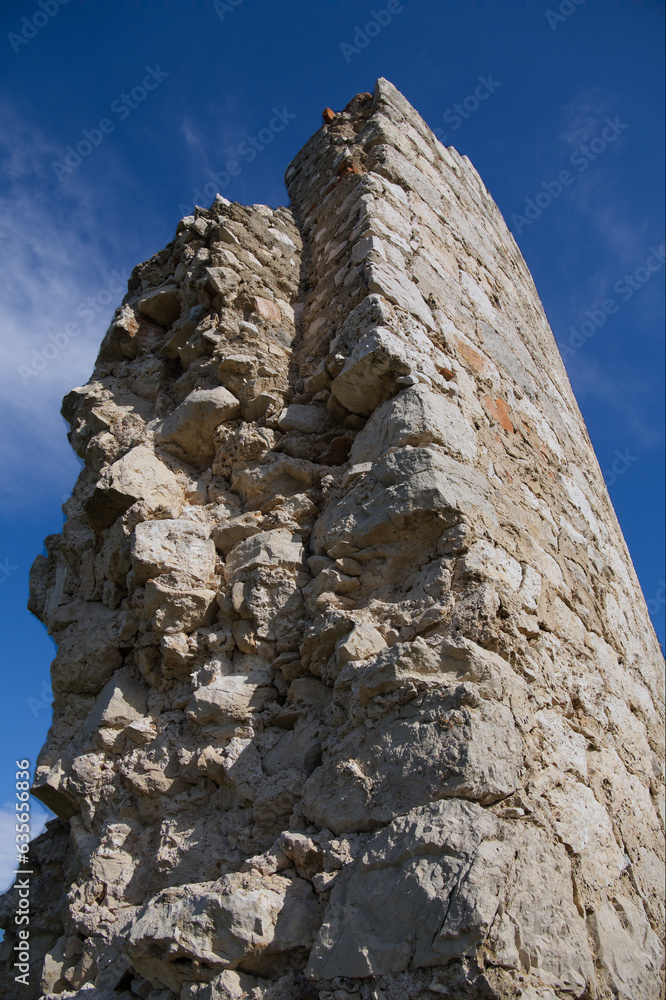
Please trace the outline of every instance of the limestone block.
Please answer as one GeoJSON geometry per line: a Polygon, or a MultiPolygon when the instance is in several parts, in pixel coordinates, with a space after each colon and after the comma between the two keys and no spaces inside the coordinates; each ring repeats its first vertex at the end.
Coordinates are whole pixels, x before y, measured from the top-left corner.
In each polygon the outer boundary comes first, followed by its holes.
{"type": "Polygon", "coordinates": [[[407,277],[405,271],[388,265],[373,262],[366,264],[366,275],[369,290],[385,297],[388,301],[396,304],[411,313],[423,322],[428,328],[433,329],[435,324],[429,308],[415,283],[407,277]]]}
{"type": "Polygon", "coordinates": [[[62,974],[69,964],[65,956],[65,947],[67,943],[67,936],[61,936],[53,947],[45,956],[42,968],[40,987],[44,994],[55,993],[61,993],[67,986],[62,974]]]}
{"type": "Polygon", "coordinates": [[[552,807],[552,821],[559,840],[580,857],[582,877],[594,888],[602,888],[615,882],[626,865],[624,853],[616,842],[608,813],[595,797],[591,789],[579,782],[567,781],[560,786],[546,790],[543,794],[552,807]]]}
{"type": "Polygon", "coordinates": [[[99,531],[108,527],[137,501],[142,500],[148,505],[149,509],[167,516],[177,516],[183,501],[182,492],[175,476],[159,459],[150,448],[140,445],[132,449],[105,471],[84,506],[91,525],[99,531]]]}
{"type": "Polygon", "coordinates": [[[295,430],[304,433],[317,433],[322,430],[326,421],[326,410],[321,407],[311,405],[293,404],[283,410],[278,420],[278,427],[283,431],[295,430]]]}
{"type": "Polygon", "coordinates": [[[355,626],[354,621],[343,613],[329,611],[328,614],[321,614],[317,616],[312,624],[308,629],[299,648],[300,656],[303,666],[315,675],[320,677],[327,662],[334,652],[337,641],[346,638],[355,626]]]}
{"type": "Polygon", "coordinates": [[[474,707],[465,704],[471,693],[463,688],[447,698],[435,692],[379,719],[371,729],[359,728],[342,738],[305,784],[301,809],[310,821],[339,833],[360,830],[369,830],[392,820],[396,815],[435,799],[459,795],[488,804],[509,795],[516,789],[521,758],[521,742],[510,710],[505,705],[481,701],[474,707]],[[381,771],[376,768],[377,760],[382,760],[381,771]]]}
{"type": "Polygon", "coordinates": [[[118,648],[118,640],[122,625],[122,615],[103,605],[95,602],[86,602],[85,608],[76,607],[79,613],[86,612],[81,625],[76,623],[58,632],[58,653],[52,665],[53,690],[79,693],[98,693],[122,663],[122,656],[118,648]]]}
{"type": "MultiPolygon", "coordinates": [[[[298,570],[281,566],[275,567],[258,566],[248,572],[241,572],[242,581],[235,582],[231,593],[242,599],[238,606],[245,616],[254,620],[254,629],[259,640],[278,643],[281,648],[291,648],[298,642],[305,615],[303,597],[300,587],[303,581],[298,570]]],[[[234,635],[238,642],[238,636],[234,625],[234,635]]]]}
{"type": "Polygon", "coordinates": [[[349,457],[353,463],[374,462],[381,458],[392,448],[401,448],[407,445],[420,447],[429,444],[439,445],[454,458],[473,464],[477,452],[475,432],[456,404],[447,397],[434,392],[422,385],[416,385],[404,390],[376,410],[356,438],[349,457]]]}
{"type": "Polygon", "coordinates": [[[259,517],[254,511],[249,513],[229,518],[215,525],[212,530],[212,537],[216,547],[225,557],[237,543],[260,532],[261,528],[258,523],[259,517]]]}
{"type": "Polygon", "coordinates": [[[274,747],[263,757],[263,768],[269,776],[280,772],[283,768],[294,769],[308,777],[321,760],[321,744],[319,738],[319,723],[315,720],[301,718],[296,721],[294,729],[285,733],[274,747]]]}
{"type": "MultiPolygon", "coordinates": [[[[234,737],[229,742],[219,760],[220,775],[224,775],[224,780],[232,784],[239,795],[250,801],[254,801],[257,795],[257,791],[264,777],[261,758],[252,740],[234,737]]],[[[206,748],[203,752],[204,759],[212,754],[212,748],[206,748]]]]}
{"type": "Polygon", "coordinates": [[[190,633],[196,629],[214,622],[218,610],[216,591],[206,588],[184,588],[177,585],[173,578],[173,573],[147,580],[144,596],[144,615],[150,620],[155,631],[160,633],[179,632],[190,633]]]}
{"type": "Polygon", "coordinates": [[[216,882],[165,889],[150,900],[134,923],[127,941],[127,949],[135,969],[156,987],[167,987],[178,993],[183,982],[205,982],[226,968],[260,972],[274,964],[303,952],[312,943],[316,912],[315,898],[309,883],[299,878],[288,879],[278,875],[266,877],[250,872],[225,875],[216,882]]]}
{"type": "Polygon", "coordinates": [[[528,565],[523,565],[523,578],[519,590],[519,595],[521,599],[524,610],[531,612],[536,611],[541,593],[542,585],[541,575],[532,567],[528,565]]]}
{"type": "Polygon", "coordinates": [[[177,285],[168,285],[150,291],[139,298],[135,304],[137,310],[168,329],[173,325],[180,316],[181,310],[181,302],[177,285]]]}
{"type": "Polygon", "coordinates": [[[280,567],[296,569],[302,566],[304,549],[300,537],[291,533],[288,529],[280,528],[274,530],[257,533],[237,543],[227,555],[224,572],[228,582],[232,582],[241,575],[260,567],[280,567]]]}
{"type": "Polygon", "coordinates": [[[468,551],[462,558],[456,569],[461,575],[477,577],[481,579],[503,583],[516,593],[520,589],[523,576],[521,565],[504,550],[483,540],[479,540],[472,545],[468,551]]]}
{"type": "Polygon", "coordinates": [[[135,359],[148,347],[155,346],[157,339],[154,335],[154,331],[146,328],[148,324],[139,324],[135,310],[126,303],[120,308],[120,315],[115,316],[103,339],[100,351],[100,357],[106,360],[135,359]]]}
{"type": "Polygon", "coordinates": [[[334,543],[345,541],[359,548],[374,544],[404,541],[406,532],[422,532],[428,521],[440,533],[458,521],[464,512],[481,509],[491,522],[497,520],[489,500],[489,487],[486,479],[480,473],[442,453],[426,448],[411,448],[407,447],[390,454],[372,467],[371,474],[354,485],[341,500],[329,505],[315,526],[313,534],[315,552],[320,553],[329,550],[334,543]]]}
{"type": "Polygon", "coordinates": [[[605,902],[587,918],[589,929],[596,946],[600,962],[617,997],[621,1000],[657,1000],[661,995],[659,971],[663,961],[663,949],[659,940],[650,926],[642,909],[623,896],[617,895],[610,901],[605,902]]]}
{"type": "Polygon", "coordinates": [[[514,929],[521,948],[520,967],[537,967],[543,983],[581,995],[593,970],[584,923],[573,903],[569,864],[563,848],[551,845],[536,828],[520,828],[501,821],[475,804],[456,800],[426,805],[408,812],[371,838],[358,860],[336,881],[324,922],[314,945],[305,975],[328,980],[338,976],[362,978],[442,964],[474,954],[486,939],[509,896],[523,897],[530,907],[520,913],[514,929]],[[534,857],[539,857],[539,877],[548,881],[548,889],[535,892],[534,857]],[[388,900],[400,898],[400,906],[386,905],[388,900]]]}
{"type": "Polygon", "coordinates": [[[137,864],[136,860],[127,851],[114,849],[107,846],[103,851],[93,857],[91,864],[91,869],[94,876],[105,884],[108,896],[112,896],[116,899],[122,899],[124,891],[132,877],[137,864]]]}
{"type": "Polygon", "coordinates": [[[104,687],[97,698],[95,704],[84,725],[84,731],[92,732],[101,726],[122,729],[145,716],[147,709],[147,687],[137,680],[128,669],[124,668],[117,671],[104,687]]]}
{"type": "Polygon", "coordinates": [[[270,501],[274,504],[276,496],[288,498],[302,493],[317,483],[319,478],[319,468],[309,461],[291,458],[285,455],[279,455],[264,462],[248,462],[244,469],[232,471],[232,490],[240,495],[247,508],[257,510],[270,501]]]}
{"type": "MultiPolygon", "coordinates": [[[[431,647],[420,637],[409,643],[398,643],[389,649],[379,647],[375,652],[380,652],[370,663],[355,671],[352,686],[355,694],[363,705],[375,698],[390,693],[411,684],[420,685],[433,682],[446,683],[449,679],[445,672],[446,663],[435,649],[431,647]]],[[[347,661],[361,658],[349,656],[347,661]]]]}
{"type": "Polygon", "coordinates": [[[209,285],[213,292],[220,296],[224,303],[228,295],[233,292],[238,284],[239,279],[237,273],[229,267],[207,267],[206,272],[209,285]]]}
{"type": "Polygon", "coordinates": [[[196,467],[202,466],[211,461],[214,455],[214,444],[213,435],[216,428],[222,423],[237,416],[240,410],[240,403],[226,388],[220,386],[213,389],[194,389],[172,413],[158,424],[154,431],[155,442],[170,449],[175,448],[177,454],[196,467]]]}
{"type": "Polygon", "coordinates": [[[140,583],[169,572],[184,574],[204,583],[211,579],[215,566],[215,547],[207,528],[195,522],[182,519],[164,519],[140,522],[136,527],[131,542],[132,564],[136,580],[140,583]]]}
{"type": "Polygon", "coordinates": [[[257,683],[244,675],[231,675],[214,679],[210,684],[199,688],[194,692],[186,710],[189,717],[201,725],[213,723],[224,725],[230,722],[243,722],[254,712],[258,712],[278,696],[274,687],[257,683]]]}
{"type": "Polygon", "coordinates": [[[330,704],[332,693],[329,687],[316,679],[312,677],[298,677],[290,684],[288,695],[288,702],[296,704],[300,703],[313,708],[320,708],[328,706],[330,704]]]}
{"type": "Polygon", "coordinates": [[[561,773],[568,772],[585,782],[588,776],[588,768],[587,755],[588,739],[580,733],[574,731],[560,712],[552,709],[544,709],[537,712],[534,717],[543,735],[544,742],[540,751],[548,764],[553,763],[561,773]]]}
{"type": "Polygon", "coordinates": [[[300,796],[304,775],[294,768],[282,768],[279,773],[267,776],[262,780],[253,803],[253,820],[261,833],[269,833],[274,837],[289,824],[289,819],[300,796]]]}
{"type": "Polygon", "coordinates": [[[384,638],[375,628],[366,623],[360,623],[346,636],[337,642],[335,647],[337,666],[341,668],[348,662],[365,660],[386,646],[384,638]]]}
{"type": "Polygon", "coordinates": [[[197,1000],[243,1000],[250,995],[256,984],[256,978],[233,970],[225,970],[207,984],[200,986],[196,994],[197,1000]]]}
{"type": "Polygon", "coordinates": [[[399,377],[409,374],[411,367],[406,357],[406,348],[403,342],[387,329],[380,327],[365,334],[357,344],[340,372],[331,385],[332,392],[348,410],[364,415],[372,413],[375,408],[400,389],[399,377]]]}
{"type": "Polygon", "coordinates": [[[77,797],[69,787],[62,761],[58,760],[55,764],[43,764],[38,762],[35,772],[31,794],[64,820],[69,820],[80,811],[80,804],[77,797]]]}

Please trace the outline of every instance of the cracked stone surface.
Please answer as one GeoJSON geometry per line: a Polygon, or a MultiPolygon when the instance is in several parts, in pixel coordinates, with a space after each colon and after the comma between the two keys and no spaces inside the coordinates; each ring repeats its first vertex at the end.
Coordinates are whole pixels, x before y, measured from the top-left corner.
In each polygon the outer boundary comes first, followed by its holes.
{"type": "Polygon", "coordinates": [[[468,159],[441,144],[393,85],[381,80],[323,123],[286,171],[290,208],[244,207],[221,198],[180,221],[173,242],[135,270],[103,342],[91,380],[63,400],[72,446],[84,463],[60,535],[49,537],[32,570],[30,606],[56,641],[53,724],[37,765],[33,793],[58,815],[33,846],[32,986],[13,983],[15,889],[0,900],[6,937],[0,949],[7,1000],[424,1000],[436,996],[496,1000],[659,1000],[663,995],[663,660],[599,467],[530,274],[495,204],[468,159]]]}

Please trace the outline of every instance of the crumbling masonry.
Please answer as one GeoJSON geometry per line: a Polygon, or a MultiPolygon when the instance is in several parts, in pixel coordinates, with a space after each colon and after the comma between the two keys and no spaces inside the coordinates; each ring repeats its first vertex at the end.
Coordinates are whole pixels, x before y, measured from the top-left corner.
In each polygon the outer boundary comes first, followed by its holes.
{"type": "Polygon", "coordinates": [[[94,1000],[283,1000],[477,998],[657,1000],[660,996],[663,847],[661,655],[605,485],[531,277],[497,208],[468,160],[442,145],[394,86],[384,80],[324,122],[286,172],[291,208],[244,207],[221,198],[179,223],[174,241],[134,271],[88,384],[67,394],[63,407],[73,447],[85,464],[66,510],[66,524],[34,564],[30,606],[59,644],[53,667],[54,720],[36,770],[34,793],[59,816],[33,845],[32,987],[13,984],[14,890],[2,899],[6,997],[94,1000]]]}

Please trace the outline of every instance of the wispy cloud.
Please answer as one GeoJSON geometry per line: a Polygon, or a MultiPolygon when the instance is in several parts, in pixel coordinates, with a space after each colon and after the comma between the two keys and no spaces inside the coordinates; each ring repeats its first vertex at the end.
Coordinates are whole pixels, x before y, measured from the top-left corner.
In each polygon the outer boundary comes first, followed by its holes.
{"type": "Polygon", "coordinates": [[[592,87],[584,90],[579,90],[573,98],[561,107],[559,119],[553,122],[553,126],[563,147],[574,149],[594,136],[598,127],[600,120],[615,110],[611,96],[597,87],[592,87]]]}
{"type": "Polygon", "coordinates": [[[616,381],[601,360],[586,358],[579,361],[576,356],[569,364],[569,372],[576,395],[583,407],[602,403],[604,410],[614,415],[614,425],[622,429],[623,439],[645,451],[663,446],[664,436],[663,425],[647,418],[646,409],[636,402],[642,399],[641,394],[643,373],[638,369],[625,371],[625,394],[619,394],[616,381]]]}
{"type": "Polygon", "coordinates": [[[114,263],[96,238],[95,194],[83,177],[74,191],[57,184],[49,166],[55,150],[48,138],[7,105],[0,107],[0,166],[5,177],[0,192],[0,267],[4,276],[0,293],[0,412],[5,432],[0,439],[0,474],[5,485],[2,502],[11,504],[30,495],[36,479],[46,480],[61,477],[62,467],[75,468],[61,421],[57,416],[61,398],[68,389],[88,380],[100,342],[116,301],[86,324],[76,317],[76,307],[102,286],[114,263]],[[79,332],[65,350],[51,346],[68,324],[78,320],[79,332]],[[37,355],[47,359],[32,376],[37,355]]]}
{"type": "Polygon", "coordinates": [[[633,268],[642,262],[641,258],[646,255],[650,243],[654,238],[650,223],[646,217],[639,222],[633,214],[631,219],[621,217],[615,204],[600,203],[598,198],[591,211],[594,226],[608,248],[612,252],[620,267],[625,266],[633,268]]]}

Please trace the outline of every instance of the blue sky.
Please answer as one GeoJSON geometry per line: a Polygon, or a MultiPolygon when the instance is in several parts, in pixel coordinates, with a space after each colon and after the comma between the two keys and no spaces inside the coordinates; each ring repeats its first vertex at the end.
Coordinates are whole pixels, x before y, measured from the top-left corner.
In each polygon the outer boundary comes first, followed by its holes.
{"type": "Polygon", "coordinates": [[[11,835],[6,803],[12,804],[14,758],[35,760],[51,719],[47,678],[54,647],[40,624],[25,611],[28,570],[46,535],[61,530],[60,504],[79,473],[58,408],[65,391],[88,380],[101,339],[132,268],[171,240],[178,220],[211,186],[240,203],[285,204],[283,173],[289,161],[320,123],[324,106],[339,109],[382,74],[401,89],[443,141],[469,156],[504,214],[527,260],[566,362],[660,638],[664,639],[663,496],[664,450],[663,393],[663,3],[562,0],[558,3],[322,0],[113,1],[20,0],[0,12],[0,268],[0,424],[0,613],[5,621],[0,740],[0,867],[11,835]]]}

